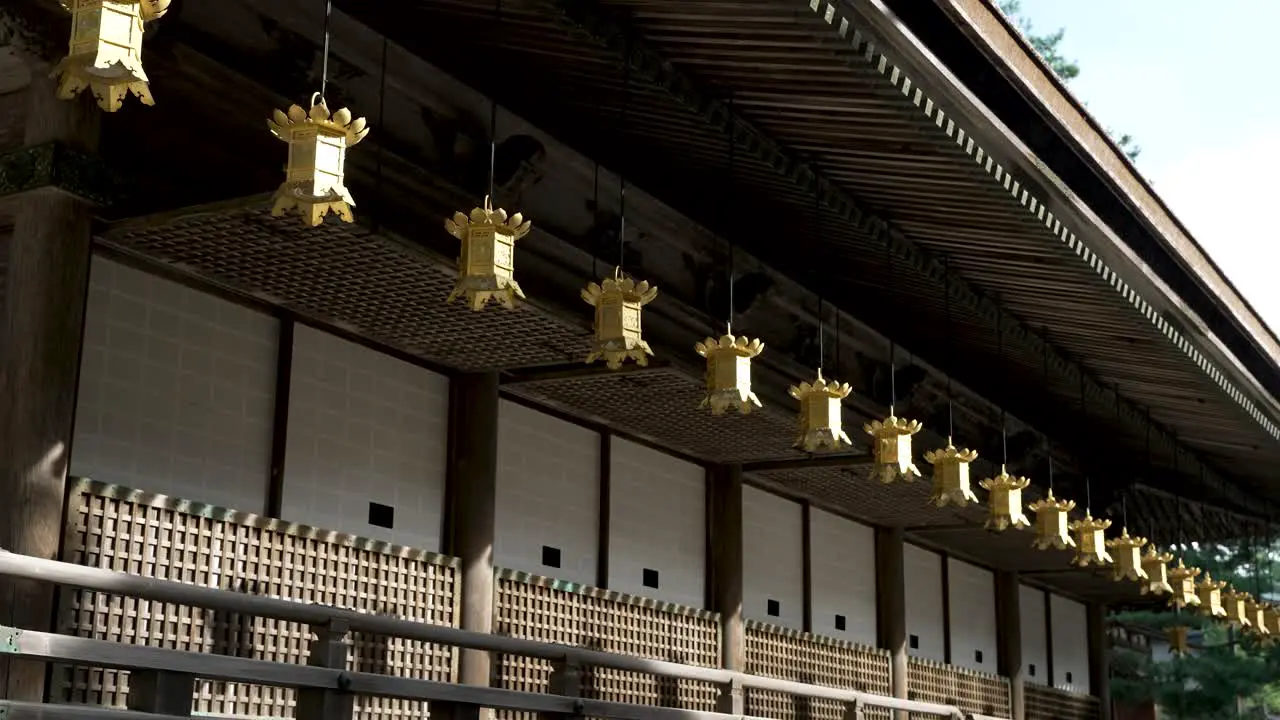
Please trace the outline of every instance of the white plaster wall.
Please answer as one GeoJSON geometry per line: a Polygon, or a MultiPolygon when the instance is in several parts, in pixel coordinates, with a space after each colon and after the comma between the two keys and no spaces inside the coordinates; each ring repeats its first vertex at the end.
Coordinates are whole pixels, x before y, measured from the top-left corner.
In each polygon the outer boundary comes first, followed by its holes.
{"type": "Polygon", "coordinates": [[[908,651],[910,655],[945,662],[943,600],[942,555],[908,544],[904,544],[904,558],[906,627],[908,636],[908,651]],[[911,647],[913,637],[916,647],[911,647]]]}
{"type": "Polygon", "coordinates": [[[799,630],[803,628],[803,520],[801,504],[753,487],[743,487],[744,576],[744,617],[799,630]],[[778,613],[774,616],[769,613],[769,600],[776,601],[778,613]]]}
{"type": "Polygon", "coordinates": [[[308,326],[297,325],[295,335],[282,508],[283,520],[431,551],[439,551],[447,454],[448,378],[308,326]],[[392,507],[391,528],[370,523],[370,503],[392,507]]]}
{"type": "Polygon", "coordinates": [[[92,263],[70,474],[251,513],[265,510],[270,463],[278,325],[273,318],[97,256],[92,263]]]}
{"type": "Polygon", "coordinates": [[[1047,649],[1045,592],[1020,584],[1019,591],[1022,657],[1025,670],[1024,675],[1027,682],[1043,686],[1048,684],[1048,660],[1047,649]]]}
{"type": "Polygon", "coordinates": [[[600,440],[599,433],[504,399],[499,407],[498,463],[496,509],[495,565],[595,586],[599,539],[600,440]],[[544,547],[559,549],[560,567],[556,568],[543,563],[544,547]]]}
{"type": "Polygon", "coordinates": [[[1087,610],[1083,604],[1051,593],[1051,613],[1053,656],[1053,683],[1056,688],[1084,694],[1090,694],[1088,651],[1087,610]]]}
{"type": "Polygon", "coordinates": [[[991,571],[949,557],[950,624],[952,659],[952,665],[995,674],[997,666],[997,647],[994,576],[991,571]]]}
{"type": "Polygon", "coordinates": [[[872,528],[821,510],[813,509],[810,518],[812,577],[813,633],[874,646],[876,642],[876,599],[875,536],[872,528]],[[837,614],[844,619],[844,631],[837,628],[837,614]]]}
{"type": "Polygon", "coordinates": [[[609,589],[697,608],[705,606],[706,545],[706,471],[703,467],[621,438],[611,438],[610,470],[609,589]],[[644,583],[646,569],[657,572],[658,588],[648,587],[644,583]]]}

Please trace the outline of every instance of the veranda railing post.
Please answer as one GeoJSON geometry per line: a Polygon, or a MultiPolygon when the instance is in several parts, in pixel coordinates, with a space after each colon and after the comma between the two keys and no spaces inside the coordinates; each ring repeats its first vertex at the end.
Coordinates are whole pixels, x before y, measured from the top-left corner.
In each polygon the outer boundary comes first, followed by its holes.
{"type": "Polygon", "coordinates": [[[127,701],[127,708],[131,710],[173,716],[187,717],[192,714],[195,683],[195,677],[189,674],[163,671],[139,670],[130,673],[127,701]]]}
{"type": "MultiPolygon", "coordinates": [[[[339,689],[304,688],[298,691],[296,720],[353,720],[355,696],[339,689]]],[[[345,620],[332,620],[325,625],[313,627],[314,639],[311,644],[308,660],[308,666],[345,670],[348,658],[348,650],[345,640],[350,628],[345,620]]]]}

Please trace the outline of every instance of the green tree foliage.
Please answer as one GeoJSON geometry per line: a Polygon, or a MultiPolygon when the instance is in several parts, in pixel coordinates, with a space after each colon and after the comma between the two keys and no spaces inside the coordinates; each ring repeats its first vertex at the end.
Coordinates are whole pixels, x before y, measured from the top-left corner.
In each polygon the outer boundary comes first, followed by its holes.
{"type": "MultiPolygon", "coordinates": [[[[1246,707],[1260,711],[1264,708],[1280,709],[1280,644],[1266,646],[1193,612],[1176,613],[1160,608],[1116,614],[1114,619],[1130,627],[1142,628],[1158,635],[1179,624],[1202,634],[1192,643],[1201,647],[1188,656],[1153,662],[1146,654],[1118,646],[1112,651],[1113,697],[1120,702],[1136,704],[1153,701],[1163,709],[1168,717],[1178,720],[1216,720],[1236,717],[1238,698],[1246,707]]],[[[1197,567],[1258,596],[1273,597],[1280,586],[1274,566],[1275,548],[1265,543],[1246,541],[1228,544],[1194,545],[1177,552],[1187,565],[1197,567]]]]}
{"type": "MultiPolygon", "coordinates": [[[[1081,71],[1077,63],[1065,56],[1060,48],[1061,43],[1065,35],[1065,27],[1049,33],[1036,33],[1029,19],[1022,15],[1020,0],[1001,0],[999,8],[1019,29],[1031,45],[1055,74],[1059,76],[1064,82],[1068,82],[1078,76],[1081,71]]],[[[1124,133],[1117,133],[1108,127],[1107,132],[1131,161],[1136,160],[1142,150],[1131,135],[1124,133]]]]}

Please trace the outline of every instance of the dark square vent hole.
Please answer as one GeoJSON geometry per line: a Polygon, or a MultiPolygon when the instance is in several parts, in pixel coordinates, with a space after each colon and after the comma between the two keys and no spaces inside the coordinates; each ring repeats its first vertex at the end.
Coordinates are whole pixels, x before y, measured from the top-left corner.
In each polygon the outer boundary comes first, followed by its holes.
{"type": "Polygon", "coordinates": [[[1034,677],[1036,676],[1036,664],[1028,664],[1028,670],[1029,676],[1034,677]]]}
{"type": "Polygon", "coordinates": [[[1068,670],[1065,674],[1065,679],[1066,683],[1071,684],[1073,681],[1072,673],[1068,670]]]}
{"type": "Polygon", "coordinates": [[[767,601],[767,607],[766,611],[768,616],[773,617],[780,617],[780,604],[779,600],[769,599],[767,601]]]}
{"type": "Polygon", "coordinates": [[[981,650],[975,649],[974,653],[975,661],[976,663],[981,664],[983,661],[983,653],[981,650]]]}
{"type": "Polygon", "coordinates": [[[542,548],[541,559],[542,565],[552,568],[561,568],[561,549],[544,545],[542,548]]]}
{"type": "Polygon", "coordinates": [[[836,614],[834,622],[835,629],[838,631],[846,631],[846,617],[840,614],[836,614]]]}
{"type": "Polygon", "coordinates": [[[642,572],[642,582],[645,587],[657,589],[659,586],[659,570],[648,568],[644,568],[642,572]]]}
{"type": "Polygon", "coordinates": [[[394,507],[370,501],[368,511],[368,524],[374,526],[380,527],[388,529],[393,529],[394,523],[394,507]]]}
{"type": "Polygon", "coordinates": [[[910,649],[919,649],[919,639],[918,635],[912,634],[909,637],[909,645],[910,649]]]}

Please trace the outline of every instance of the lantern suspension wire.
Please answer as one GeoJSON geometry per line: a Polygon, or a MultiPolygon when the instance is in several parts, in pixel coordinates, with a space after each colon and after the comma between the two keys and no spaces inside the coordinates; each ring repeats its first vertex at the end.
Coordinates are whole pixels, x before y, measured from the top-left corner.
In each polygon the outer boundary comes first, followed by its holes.
{"type": "MultiPolygon", "coordinates": [[[[631,39],[628,34],[625,42],[623,64],[623,96],[619,111],[618,127],[619,140],[619,146],[625,148],[628,116],[630,107],[631,61],[631,39]]],[[[624,265],[626,234],[626,187],[625,164],[619,173],[619,214],[620,218],[618,238],[618,273],[622,272],[624,265]]],[[[624,150],[624,159],[626,154],[624,150]]]]}
{"type": "MultiPolygon", "coordinates": [[[[1003,314],[999,296],[997,296],[997,336],[998,362],[1002,371],[1006,371],[1005,364],[1003,333],[1003,314]]],[[[1000,411],[1000,423],[1002,458],[1002,466],[1007,464],[1008,460],[1007,449],[1007,416],[1005,407],[1002,403],[1000,411]]]]}
{"type": "MultiPolygon", "coordinates": [[[[1081,371],[1079,377],[1080,406],[1081,418],[1081,429],[1087,422],[1087,413],[1084,378],[1083,371],[1081,371]]],[[[1081,466],[1084,476],[1086,488],[1086,514],[1091,514],[1091,482],[1088,471],[1083,466],[1084,461],[1081,458],[1081,466]]],[[[1081,430],[1078,439],[1078,449],[1083,450],[1083,430],[1081,430]]],[[[1080,457],[1083,458],[1083,452],[1080,457]]]]}
{"type": "MultiPolygon", "coordinates": [[[[381,142],[376,145],[375,156],[375,177],[376,211],[372,219],[375,232],[379,229],[383,206],[384,150],[383,146],[381,142]]],[[[387,73],[387,62],[389,46],[389,39],[384,35],[381,52],[380,67],[378,115],[378,125],[384,128],[387,73]]]]}
{"type": "Polygon", "coordinates": [[[323,27],[323,41],[321,74],[320,97],[323,102],[326,93],[329,67],[329,60],[331,29],[332,0],[326,0],[325,5],[323,27]]]}
{"type": "MultiPolygon", "coordinates": [[[[496,98],[490,97],[490,125],[489,129],[490,141],[490,147],[488,177],[488,190],[487,197],[493,202],[495,186],[497,137],[498,104],[496,98]]],[[[495,24],[495,35],[500,36],[503,16],[502,11],[502,0],[495,0],[494,12],[495,24]]]]}
{"type": "Polygon", "coordinates": [[[591,252],[591,281],[599,280],[598,261],[600,247],[600,235],[597,223],[600,215],[599,206],[600,167],[598,159],[594,165],[593,181],[592,218],[592,226],[594,235],[591,252]]]}
{"type": "MultiPolygon", "coordinates": [[[[818,369],[820,374],[825,360],[825,312],[823,296],[820,293],[818,297],[819,331],[818,341],[819,345],[819,356],[818,369]]],[[[822,200],[817,179],[816,171],[814,174],[814,215],[819,231],[821,228],[821,218],[822,200]]]]}
{"type": "MultiPolygon", "coordinates": [[[[1054,468],[1052,446],[1052,441],[1049,435],[1045,434],[1046,449],[1046,453],[1048,457],[1048,481],[1050,493],[1054,489],[1054,468]]],[[[1042,345],[1042,382],[1048,395],[1049,383],[1048,345],[1046,341],[1042,345]]]]}
{"type": "Polygon", "coordinates": [[[946,390],[947,398],[948,428],[947,433],[949,446],[954,436],[954,412],[952,370],[951,362],[954,357],[954,341],[952,323],[951,300],[951,280],[949,270],[949,256],[943,256],[944,276],[944,313],[945,331],[947,339],[947,348],[948,366],[946,390]]]}
{"type": "MultiPolygon", "coordinates": [[[[890,336],[889,343],[890,396],[889,415],[893,416],[896,403],[896,342],[890,336]]],[[[894,265],[892,259],[892,239],[886,231],[885,244],[885,258],[889,283],[889,293],[896,287],[894,280],[894,265]]]]}
{"type": "MultiPolygon", "coordinates": [[[[731,93],[728,99],[728,148],[729,178],[728,187],[731,204],[736,191],[736,144],[735,140],[736,122],[736,116],[734,112],[734,99],[731,93]]],[[[728,303],[726,329],[726,334],[732,334],[732,326],[735,310],[735,249],[732,239],[726,235],[726,242],[728,246],[727,278],[728,286],[728,303]]]]}

